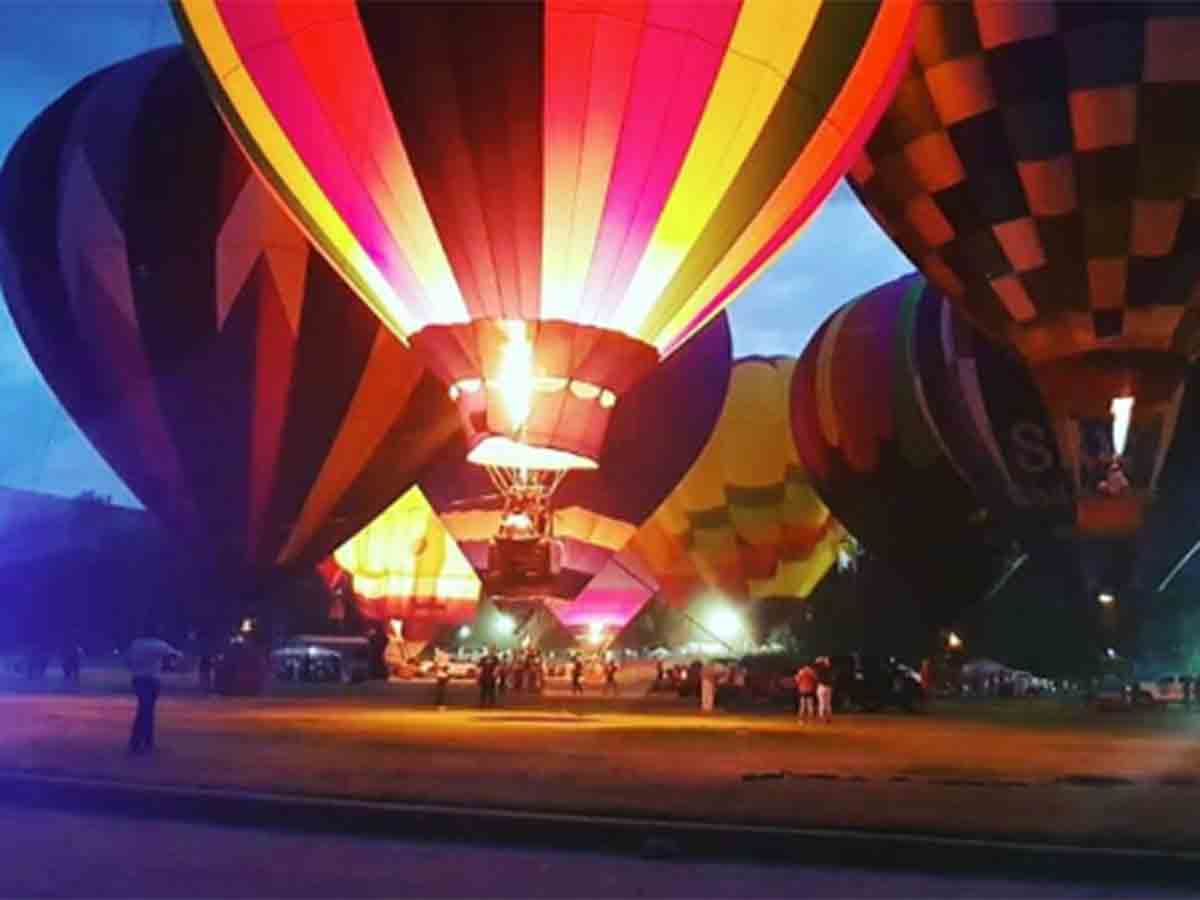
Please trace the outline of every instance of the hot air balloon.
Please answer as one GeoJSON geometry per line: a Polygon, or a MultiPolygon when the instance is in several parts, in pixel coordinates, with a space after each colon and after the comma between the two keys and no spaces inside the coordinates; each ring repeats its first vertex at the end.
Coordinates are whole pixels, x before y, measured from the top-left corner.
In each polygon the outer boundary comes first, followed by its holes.
{"type": "Polygon", "coordinates": [[[199,555],[208,554],[242,584],[263,585],[279,569],[318,561],[373,518],[414,481],[419,468],[457,432],[457,417],[436,377],[359,303],[273,200],[229,137],[185,51],[177,47],[148,53],[90,76],[47,109],[19,139],[0,174],[0,284],[21,336],[45,379],[90,440],[148,508],[199,555]]]}
{"type": "Polygon", "coordinates": [[[1077,527],[1083,534],[1121,536],[1138,530],[1173,433],[1186,367],[1200,349],[1200,315],[1194,307],[1200,282],[1200,133],[1195,112],[1200,90],[1200,3],[1025,2],[1000,0],[986,3],[933,2],[920,15],[912,65],[851,176],[862,200],[910,258],[982,330],[1011,346],[1028,362],[1053,418],[1061,452],[1079,494],[1077,527]]]}
{"type": "Polygon", "coordinates": [[[594,651],[601,652],[611,644],[657,592],[658,586],[652,575],[635,553],[624,551],[613,556],[573,603],[555,603],[551,608],[560,623],[578,640],[594,651]]]}
{"type": "Polygon", "coordinates": [[[795,359],[748,357],[736,361],[721,415],[706,446],[682,480],[635,539],[631,549],[641,553],[654,576],[675,576],[676,588],[664,592],[664,601],[685,607],[694,602],[701,584],[738,604],[773,597],[805,598],[835,562],[845,532],[815,492],[797,453],[790,426],[789,389],[795,359]],[[672,552],[672,544],[681,549],[690,566],[682,566],[679,551],[672,552]],[[688,567],[700,577],[695,582],[688,577],[688,567]]]}
{"type": "Polygon", "coordinates": [[[367,526],[333,552],[337,566],[349,577],[359,612],[367,618],[388,624],[409,654],[415,654],[444,628],[466,625],[474,618],[481,584],[472,567],[418,488],[414,486],[367,526]]]}
{"type": "Polygon", "coordinates": [[[692,465],[711,434],[726,396],[732,363],[731,336],[726,316],[720,314],[701,333],[629,392],[614,414],[598,469],[577,473],[560,487],[555,508],[542,507],[553,565],[548,567],[536,559],[515,567],[511,556],[497,553],[495,535],[509,513],[506,499],[482,469],[465,461],[466,443],[456,443],[420,477],[420,485],[433,506],[483,578],[486,592],[510,599],[573,600],[631,538],[692,465]]]}
{"type": "Polygon", "coordinates": [[[974,330],[922,276],[913,274],[890,282],[845,305],[822,325],[800,358],[791,383],[791,423],[802,462],[831,510],[860,541],[918,589],[929,623],[944,624],[1011,573],[1023,558],[1019,539],[1039,547],[1073,524],[1075,498],[1058,458],[1054,433],[1039,393],[1024,365],[974,330]]]}
{"type": "Polygon", "coordinates": [[[523,566],[536,542],[545,569],[546,508],[565,471],[603,467],[606,437],[615,410],[637,383],[716,315],[794,236],[854,159],[899,79],[910,42],[918,0],[853,3],[782,0],[715,0],[701,4],[659,0],[521,0],[517,2],[291,3],[280,0],[176,0],[179,26],[205,70],[222,113],[259,167],[320,248],[387,324],[426,353],[456,401],[466,428],[470,461],[487,467],[506,502],[501,550],[523,566]]]}

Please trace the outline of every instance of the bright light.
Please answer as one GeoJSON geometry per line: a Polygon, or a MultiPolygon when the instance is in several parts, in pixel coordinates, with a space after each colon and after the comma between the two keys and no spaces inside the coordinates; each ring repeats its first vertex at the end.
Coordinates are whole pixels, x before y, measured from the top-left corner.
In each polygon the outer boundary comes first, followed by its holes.
{"type": "Polygon", "coordinates": [[[1114,452],[1118,456],[1123,455],[1127,440],[1131,416],[1135,398],[1131,397],[1117,397],[1112,400],[1110,410],[1113,417],[1112,431],[1114,452]]]}
{"type": "Polygon", "coordinates": [[[402,639],[403,635],[403,620],[394,618],[389,620],[389,624],[394,637],[397,639],[402,639]]]}
{"type": "Polygon", "coordinates": [[[604,636],[604,625],[600,622],[591,622],[588,626],[588,639],[591,643],[596,644],[602,643],[604,636]]]}
{"type": "Polygon", "coordinates": [[[495,630],[502,635],[511,635],[515,629],[515,623],[511,617],[505,614],[497,615],[495,630]]]}
{"type": "Polygon", "coordinates": [[[1099,594],[1097,599],[1100,604],[1104,606],[1110,606],[1115,602],[1115,598],[1113,594],[1105,592],[1099,594]]]}
{"type": "Polygon", "coordinates": [[[723,639],[730,639],[738,637],[742,631],[742,620],[735,610],[727,607],[722,607],[712,611],[707,618],[707,626],[712,633],[723,639]]]}
{"type": "Polygon", "coordinates": [[[1113,648],[1108,648],[1106,652],[1109,659],[1115,659],[1117,654],[1113,648]]]}
{"type": "Polygon", "coordinates": [[[464,625],[459,628],[458,632],[458,636],[460,640],[465,640],[470,637],[471,633],[470,626],[464,625]]]}
{"type": "Polygon", "coordinates": [[[958,649],[962,647],[963,643],[962,639],[954,632],[950,632],[947,639],[947,644],[950,649],[958,649]]]}
{"type": "Polygon", "coordinates": [[[249,618],[244,618],[240,627],[241,634],[247,634],[253,631],[254,625],[253,619],[249,618]]]}
{"type": "Polygon", "coordinates": [[[527,337],[525,322],[507,320],[499,323],[506,334],[507,340],[502,350],[501,361],[494,378],[515,430],[523,427],[531,411],[534,386],[533,352],[527,337]]]}

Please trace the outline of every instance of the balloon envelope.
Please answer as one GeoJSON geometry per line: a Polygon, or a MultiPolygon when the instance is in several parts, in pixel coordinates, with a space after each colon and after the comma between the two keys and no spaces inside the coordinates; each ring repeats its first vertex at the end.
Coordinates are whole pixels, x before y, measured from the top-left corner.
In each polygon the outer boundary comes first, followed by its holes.
{"type": "Polygon", "coordinates": [[[657,585],[653,577],[636,556],[628,551],[623,551],[611,558],[604,568],[587,586],[574,602],[556,604],[552,607],[554,614],[562,625],[578,638],[595,645],[606,644],[618,635],[641,610],[657,591],[657,585]]]}
{"type": "Polygon", "coordinates": [[[844,533],[813,488],[798,455],[790,427],[789,390],[794,359],[749,357],[736,361],[719,420],[699,457],[636,539],[633,548],[641,553],[651,572],[671,586],[664,594],[664,600],[683,607],[690,603],[700,582],[742,601],[770,596],[805,598],[833,564],[844,533]],[[689,579],[689,568],[700,580],[689,579]]]}
{"type": "Polygon", "coordinates": [[[259,182],[213,109],[199,75],[182,49],[169,48],[140,56],[91,76],[46,110],[22,135],[0,172],[0,285],[24,341],[41,372],[73,418],[142,502],[177,534],[236,569],[258,571],[321,558],[387,506],[456,430],[455,412],[421,362],[362,307],[259,182]]]}
{"type": "Polygon", "coordinates": [[[1076,471],[1081,531],[1091,534],[1130,534],[1139,527],[1173,432],[1186,364],[1200,351],[1200,316],[1192,302],[1200,282],[1200,130],[1194,126],[1198,75],[1195,46],[1200,23],[1200,3],[1027,2],[1002,0],[988,3],[934,2],[921,12],[915,50],[908,73],[850,177],[870,211],[916,265],[982,329],[1013,346],[1030,363],[1061,436],[1060,448],[1076,471]],[[1087,483],[1076,455],[1082,432],[1113,426],[1117,399],[1134,400],[1130,424],[1114,430],[1109,451],[1121,467],[1116,490],[1109,479],[1087,483]],[[1121,459],[1125,428],[1143,456],[1160,464],[1147,466],[1121,459]]]}
{"type": "Polygon", "coordinates": [[[478,577],[419,489],[414,486],[365,528],[333,552],[337,565],[351,577],[356,602],[362,615],[375,620],[401,620],[405,640],[426,640],[441,627],[467,624],[474,617],[481,587],[478,577]]]}
{"type": "Polygon", "coordinates": [[[793,237],[851,163],[900,76],[917,0],[871,2],[720,0],[700,4],[658,0],[530,0],[519,2],[360,3],[336,0],[313,5],[269,0],[183,0],[175,5],[182,31],[207,72],[224,116],[310,234],[384,321],[428,351],[439,374],[454,388],[478,460],[488,438],[519,436],[522,444],[563,450],[562,466],[596,463],[613,407],[655,364],[697,332],[793,237]],[[525,347],[531,408],[522,430],[503,394],[510,346],[525,347]],[[528,323],[515,340],[512,323],[528,323]]]}
{"type": "Polygon", "coordinates": [[[1019,532],[1039,539],[1072,522],[1074,497],[1058,457],[1053,430],[1038,392],[1025,368],[970,327],[920,275],[909,275],[884,285],[847,304],[822,325],[799,360],[791,385],[791,422],[800,455],[819,492],[836,515],[861,542],[927,594],[923,601],[933,617],[945,619],[982,595],[1014,559],[1007,550],[1019,532]]]}

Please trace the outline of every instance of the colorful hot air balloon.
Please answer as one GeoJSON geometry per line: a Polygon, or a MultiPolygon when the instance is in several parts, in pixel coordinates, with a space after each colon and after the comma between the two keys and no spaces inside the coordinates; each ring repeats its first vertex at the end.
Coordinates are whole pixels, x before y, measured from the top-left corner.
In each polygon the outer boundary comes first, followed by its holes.
{"type": "MultiPolygon", "coordinates": [[[[425,352],[455,398],[467,429],[470,460],[490,467],[507,504],[508,533],[528,544],[564,471],[604,465],[605,437],[615,410],[637,383],[721,310],[792,239],[856,156],[901,75],[918,0],[855,2],[776,0],[541,0],[372,3],[337,0],[316,4],[279,0],[175,0],[179,26],[205,68],[223,114],[254,160],[319,246],[383,320],[425,352]]],[[[504,544],[515,561],[525,550],[504,544]]]]}
{"type": "Polygon", "coordinates": [[[456,444],[419,479],[422,489],[493,594],[572,600],[629,540],[693,464],[716,424],[729,383],[732,362],[730,333],[726,316],[722,315],[630,392],[615,411],[599,469],[576,473],[558,492],[556,508],[544,511],[552,538],[541,545],[556,557],[551,571],[533,563],[514,572],[497,552],[495,535],[507,511],[504,499],[484,470],[465,461],[466,446],[456,444]]]}
{"type": "Polygon", "coordinates": [[[748,357],[736,361],[721,415],[703,452],[636,539],[632,549],[644,552],[644,560],[656,577],[660,571],[677,576],[676,588],[665,593],[664,600],[683,607],[694,600],[699,582],[691,582],[671,548],[672,542],[683,550],[702,583],[740,602],[771,597],[806,597],[834,563],[845,532],[815,492],[798,455],[790,426],[789,389],[795,359],[748,357]]]}
{"type": "Polygon", "coordinates": [[[430,641],[443,627],[464,625],[474,618],[481,585],[472,567],[418,488],[414,486],[365,528],[333,552],[336,563],[351,578],[353,591],[361,615],[382,622],[399,622],[405,644],[430,641]]]}
{"type": "Polygon", "coordinates": [[[1055,422],[1061,450],[1076,478],[1079,530],[1088,535],[1136,532],[1157,482],[1163,449],[1171,440],[1186,367],[1200,349],[1200,315],[1194,307],[1200,285],[1200,131],[1195,110],[1200,97],[1200,3],[1030,2],[928,3],[920,15],[913,62],[898,92],[850,177],[869,209],[915,264],[983,330],[1014,347],[1030,365],[1055,422]],[[1109,462],[1096,472],[1087,458],[1098,450],[1109,462]]]}
{"type": "Polygon", "coordinates": [[[552,605],[553,613],[565,628],[578,640],[596,650],[603,650],[619,635],[657,592],[658,586],[652,575],[636,555],[627,550],[612,557],[604,568],[589,584],[575,602],[552,605]]]}
{"type": "Polygon", "coordinates": [[[930,618],[942,624],[992,586],[1020,556],[1011,554],[1012,540],[1022,533],[1032,544],[1051,537],[1055,525],[1071,527],[1074,497],[1058,457],[1052,429],[1039,393],[1025,368],[967,324],[922,276],[910,275],[884,285],[843,306],[818,330],[796,367],[791,386],[791,422],[800,456],[820,494],[856,538],[917,587],[930,618]]]}
{"type": "Polygon", "coordinates": [[[91,76],[46,110],[19,139],[0,174],[0,284],[23,339],[41,372],[75,421],[144,504],[178,536],[220,559],[228,571],[255,578],[293,563],[315,562],[368,522],[415,480],[417,470],[457,431],[457,419],[438,382],[354,297],[277,205],[228,135],[185,51],[178,48],[150,52],[91,76]]]}

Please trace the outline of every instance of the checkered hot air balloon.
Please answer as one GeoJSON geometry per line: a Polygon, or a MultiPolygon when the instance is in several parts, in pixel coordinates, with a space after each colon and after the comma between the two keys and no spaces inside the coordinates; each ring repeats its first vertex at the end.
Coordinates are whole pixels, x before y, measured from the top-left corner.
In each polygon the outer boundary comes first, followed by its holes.
{"type": "Polygon", "coordinates": [[[609,421],[634,386],[710,321],[794,236],[852,162],[894,89],[910,46],[917,0],[546,0],[401,2],[248,0],[175,0],[179,26],[204,69],[224,116],[257,165],[317,244],[388,326],[425,352],[460,407],[472,462],[488,466],[506,500],[508,532],[538,518],[565,470],[602,466],[609,421]]]}
{"type": "MultiPolygon", "coordinates": [[[[971,3],[937,0],[920,12],[912,65],[850,178],[869,209],[915,264],[983,330],[1014,347],[1029,363],[1055,421],[1061,453],[1081,493],[1078,526],[1084,534],[1127,535],[1137,530],[1156,487],[1158,467],[1141,465],[1124,453],[1126,439],[1167,447],[1172,438],[1186,368],[1200,350],[1200,117],[1200,3],[981,0],[971,3]],[[1097,429],[1107,429],[1114,472],[1092,479],[1081,447],[1097,429]]],[[[1162,455],[1151,448],[1143,457],[1152,461],[1162,455]]]]}
{"type": "Polygon", "coordinates": [[[418,471],[457,431],[457,417],[436,379],[350,292],[260,183],[224,127],[187,53],[177,47],[144,54],[87,78],[42,113],[17,142],[0,173],[0,284],[21,336],[44,377],[75,421],[142,502],[180,537],[250,578],[325,556],[412,484],[418,471]]]}

